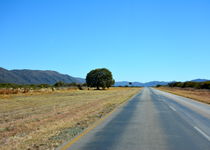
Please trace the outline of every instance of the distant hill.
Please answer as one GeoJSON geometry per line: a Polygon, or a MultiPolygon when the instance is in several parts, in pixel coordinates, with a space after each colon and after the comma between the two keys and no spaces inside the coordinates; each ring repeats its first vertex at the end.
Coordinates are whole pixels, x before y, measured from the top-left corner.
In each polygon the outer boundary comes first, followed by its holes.
{"type": "MultiPolygon", "coordinates": [[[[129,82],[127,81],[118,81],[120,82],[115,82],[114,86],[124,86],[129,85],[130,87],[129,82]]],[[[131,86],[143,86],[143,83],[139,82],[132,82],[132,85],[131,86]]]]}
{"type": "Polygon", "coordinates": [[[208,81],[210,80],[204,79],[195,79],[190,81],[195,82],[203,82],[208,81]]]}
{"type": "Polygon", "coordinates": [[[131,86],[144,86],[142,87],[147,86],[151,86],[162,85],[166,85],[171,82],[157,81],[153,81],[144,83],[138,82],[132,82],[132,85],[129,85],[129,82],[127,81],[119,81],[121,82],[117,82],[113,85],[116,86],[127,86],[125,85],[131,86]]]}
{"type": "MultiPolygon", "coordinates": [[[[162,81],[153,81],[144,83],[138,82],[132,82],[132,85],[129,85],[129,82],[127,81],[121,81],[119,82],[115,82],[114,86],[127,86],[125,85],[129,86],[136,86],[147,87],[159,85],[167,85],[168,83],[175,82],[175,81],[168,82],[162,81]]],[[[204,79],[195,79],[190,81],[195,82],[199,82],[210,81],[210,80],[204,79]]]]}
{"type": "Polygon", "coordinates": [[[39,70],[31,70],[27,69],[19,70],[8,70],[0,67],[0,83],[7,83],[26,84],[53,84],[59,81],[62,81],[66,83],[74,83],[72,82],[79,83],[84,83],[85,81],[85,79],[80,78],[76,78],[68,75],[59,73],[55,71],[45,70],[47,71],[39,70]]]}
{"type": "Polygon", "coordinates": [[[169,85],[167,84],[171,82],[159,81],[150,81],[152,82],[148,82],[144,83],[144,86],[151,86],[164,85],[169,85]]]}

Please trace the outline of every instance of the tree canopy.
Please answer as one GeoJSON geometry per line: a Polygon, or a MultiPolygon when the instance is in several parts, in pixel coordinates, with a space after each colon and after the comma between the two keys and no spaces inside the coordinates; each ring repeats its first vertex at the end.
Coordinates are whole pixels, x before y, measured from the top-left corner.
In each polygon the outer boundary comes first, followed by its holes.
{"type": "Polygon", "coordinates": [[[111,87],[115,82],[112,76],[112,74],[108,69],[104,68],[98,68],[100,69],[95,69],[90,71],[87,75],[86,78],[86,82],[88,87],[97,87],[95,88],[100,89],[101,86],[103,89],[111,87]]]}

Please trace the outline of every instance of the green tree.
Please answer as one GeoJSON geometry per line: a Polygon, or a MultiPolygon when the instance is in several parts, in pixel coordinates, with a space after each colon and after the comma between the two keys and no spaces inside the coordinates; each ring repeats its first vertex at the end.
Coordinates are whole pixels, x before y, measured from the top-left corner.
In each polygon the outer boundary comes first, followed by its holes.
{"type": "Polygon", "coordinates": [[[203,89],[210,89],[210,81],[207,81],[200,83],[200,87],[203,89]]]}
{"type": "Polygon", "coordinates": [[[56,87],[60,87],[65,86],[65,83],[61,81],[58,82],[53,85],[56,87]]]}
{"type": "Polygon", "coordinates": [[[115,82],[112,76],[112,74],[108,69],[104,68],[99,68],[101,69],[95,69],[89,72],[86,77],[86,82],[88,87],[95,87],[99,90],[101,86],[103,89],[111,87],[115,82]]]}
{"type": "Polygon", "coordinates": [[[156,87],[161,87],[163,85],[158,85],[160,84],[156,85],[156,87]]]}

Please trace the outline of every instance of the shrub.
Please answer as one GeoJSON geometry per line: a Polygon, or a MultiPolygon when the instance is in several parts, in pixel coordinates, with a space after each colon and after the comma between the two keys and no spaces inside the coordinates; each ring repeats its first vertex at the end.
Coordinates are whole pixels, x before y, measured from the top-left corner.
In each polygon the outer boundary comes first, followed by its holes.
{"type": "Polygon", "coordinates": [[[206,89],[210,89],[210,81],[200,82],[195,82],[189,81],[187,82],[177,82],[169,83],[168,86],[170,87],[174,87],[189,88],[195,88],[206,89]]]}
{"type": "Polygon", "coordinates": [[[58,82],[53,85],[56,87],[60,87],[65,86],[65,83],[61,81],[58,82]]]}
{"type": "Polygon", "coordinates": [[[79,84],[77,86],[79,90],[83,90],[82,86],[83,85],[79,84]]]}
{"type": "Polygon", "coordinates": [[[200,84],[200,88],[205,89],[210,89],[210,81],[205,81],[207,82],[203,82],[200,84]]]}

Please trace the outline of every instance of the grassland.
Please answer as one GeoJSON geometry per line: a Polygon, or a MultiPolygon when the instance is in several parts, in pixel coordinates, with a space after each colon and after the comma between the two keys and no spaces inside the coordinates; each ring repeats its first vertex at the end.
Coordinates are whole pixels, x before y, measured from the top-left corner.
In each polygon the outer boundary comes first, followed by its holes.
{"type": "Polygon", "coordinates": [[[201,89],[187,88],[179,88],[173,87],[175,88],[167,87],[160,87],[157,89],[161,90],[174,94],[182,96],[189,98],[191,98],[195,100],[200,101],[205,103],[210,104],[210,90],[201,89]]]}
{"type": "Polygon", "coordinates": [[[29,150],[36,149],[43,150],[50,149],[54,149],[62,143],[67,140],[69,140],[99,119],[112,110],[120,104],[126,101],[135,94],[139,91],[139,88],[112,88],[108,90],[63,90],[54,92],[28,95],[23,95],[25,94],[2,97],[0,99],[0,149],[5,150],[11,150],[15,149],[22,150],[26,149],[29,150]]]}

